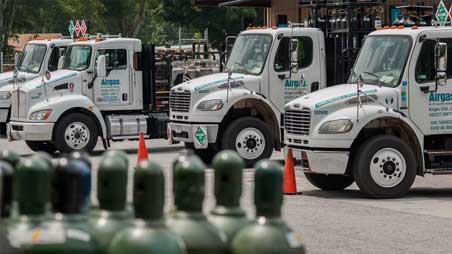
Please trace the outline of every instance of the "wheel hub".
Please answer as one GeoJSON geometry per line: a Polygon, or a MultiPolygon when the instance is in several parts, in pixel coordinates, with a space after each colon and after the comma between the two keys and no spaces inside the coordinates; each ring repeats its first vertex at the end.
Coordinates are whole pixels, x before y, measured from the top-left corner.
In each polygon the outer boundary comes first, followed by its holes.
{"type": "Polygon", "coordinates": [[[65,138],[67,145],[73,149],[77,150],[82,149],[87,145],[90,139],[90,133],[88,128],[84,123],[80,122],[75,122],[67,126],[65,133],[65,138]]]}
{"type": "Polygon", "coordinates": [[[404,157],[398,150],[391,148],[383,148],[376,152],[373,157],[370,163],[370,173],[373,181],[378,185],[385,188],[391,188],[396,186],[402,182],[405,176],[406,172],[406,162],[404,157]]]}
{"type": "Polygon", "coordinates": [[[262,132],[255,128],[250,127],[245,129],[241,130],[237,136],[236,141],[236,149],[239,154],[242,158],[248,159],[250,160],[258,158],[264,152],[265,146],[265,138],[262,132]]]}

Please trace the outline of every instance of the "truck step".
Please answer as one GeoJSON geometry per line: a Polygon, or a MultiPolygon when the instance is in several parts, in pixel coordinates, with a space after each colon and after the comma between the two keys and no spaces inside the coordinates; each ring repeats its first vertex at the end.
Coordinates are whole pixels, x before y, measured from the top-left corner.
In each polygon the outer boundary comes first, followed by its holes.
{"type": "Polygon", "coordinates": [[[433,149],[431,150],[425,150],[424,152],[430,156],[434,156],[432,157],[439,156],[452,156],[452,150],[433,149]]]}
{"type": "Polygon", "coordinates": [[[438,175],[448,175],[452,174],[452,168],[436,168],[432,169],[427,169],[426,172],[427,174],[438,175]]]}

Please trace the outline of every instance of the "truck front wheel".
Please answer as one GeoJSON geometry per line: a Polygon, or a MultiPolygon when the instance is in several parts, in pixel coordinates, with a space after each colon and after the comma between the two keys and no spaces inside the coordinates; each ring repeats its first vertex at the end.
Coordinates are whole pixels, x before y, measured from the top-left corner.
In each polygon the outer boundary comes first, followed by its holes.
{"type": "Polygon", "coordinates": [[[274,147],[274,141],[270,129],[272,129],[261,120],[254,117],[244,117],[235,120],[227,127],[223,135],[222,142],[222,149],[229,149],[237,151],[240,156],[244,159],[247,167],[251,167],[258,161],[262,159],[269,158],[272,154],[274,147]]]}
{"type": "Polygon", "coordinates": [[[371,138],[367,141],[358,149],[353,166],[353,173],[356,183],[363,192],[374,198],[395,198],[403,195],[408,192],[414,181],[416,176],[416,160],[413,152],[410,148],[404,141],[397,137],[393,136],[382,135],[371,138]]]}
{"type": "Polygon", "coordinates": [[[51,154],[55,153],[56,149],[55,145],[54,144],[50,142],[34,141],[25,141],[27,145],[32,151],[36,152],[41,151],[51,154]]]}
{"type": "Polygon", "coordinates": [[[91,152],[95,147],[97,143],[98,137],[98,130],[96,125],[92,118],[84,114],[80,113],[73,113],[63,117],[55,126],[54,142],[60,152],[65,153],[69,153],[73,151],[82,150],[87,152],[91,152]]]}
{"type": "Polygon", "coordinates": [[[307,179],[311,184],[320,189],[329,191],[342,190],[346,188],[351,185],[354,181],[353,177],[349,176],[339,175],[335,175],[317,174],[305,172],[306,173],[304,173],[307,179]]]}

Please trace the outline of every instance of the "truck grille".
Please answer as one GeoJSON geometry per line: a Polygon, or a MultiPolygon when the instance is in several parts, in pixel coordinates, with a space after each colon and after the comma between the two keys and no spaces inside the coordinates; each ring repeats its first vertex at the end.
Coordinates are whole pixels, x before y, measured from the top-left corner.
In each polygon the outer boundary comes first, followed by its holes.
{"type": "Polygon", "coordinates": [[[171,92],[170,97],[170,107],[171,111],[178,112],[189,112],[190,108],[190,103],[191,95],[189,91],[185,91],[183,92],[171,92]]]}
{"type": "Polygon", "coordinates": [[[294,111],[292,110],[286,111],[284,119],[284,125],[287,132],[287,133],[291,134],[302,135],[309,135],[310,133],[311,117],[311,112],[309,108],[303,108],[302,110],[298,111],[294,111]]]}
{"type": "Polygon", "coordinates": [[[27,110],[26,103],[27,105],[26,98],[26,93],[22,91],[14,92],[11,97],[12,102],[12,106],[11,113],[13,117],[24,118],[26,117],[26,112],[27,114],[26,108],[27,110]]]}

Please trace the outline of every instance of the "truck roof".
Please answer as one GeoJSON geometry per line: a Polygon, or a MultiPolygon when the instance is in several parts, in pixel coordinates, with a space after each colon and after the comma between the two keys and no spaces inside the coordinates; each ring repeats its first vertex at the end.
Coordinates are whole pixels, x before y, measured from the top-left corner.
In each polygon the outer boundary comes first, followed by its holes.
{"type": "Polygon", "coordinates": [[[56,46],[64,46],[68,45],[73,42],[71,39],[48,39],[44,40],[32,40],[26,43],[29,44],[40,44],[49,45],[53,44],[56,46]]]}
{"type": "Polygon", "coordinates": [[[306,27],[298,27],[292,28],[286,27],[288,28],[254,28],[246,30],[240,33],[241,34],[268,34],[275,35],[281,32],[291,32],[293,28],[295,30],[314,31],[322,31],[318,28],[306,27]]]}
{"type": "Polygon", "coordinates": [[[427,27],[421,27],[399,28],[391,27],[389,28],[387,27],[377,31],[370,33],[369,36],[374,35],[408,35],[414,38],[417,38],[420,33],[428,31],[437,32],[452,31],[452,27],[449,26],[445,27],[425,26],[427,27]]]}
{"type": "Polygon", "coordinates": [[[106,46],[113,46],[113,47],[117,46],[118,47],[123,46],[127,44],[133,44],[136,50],[139,52],[142,46],[141,40],[133,38],[107,38],[103,37],[101,40],[97,39],[82,40],[76,41],[73,42],[72,45],[87,45],[99,47],[106,46]]]}

